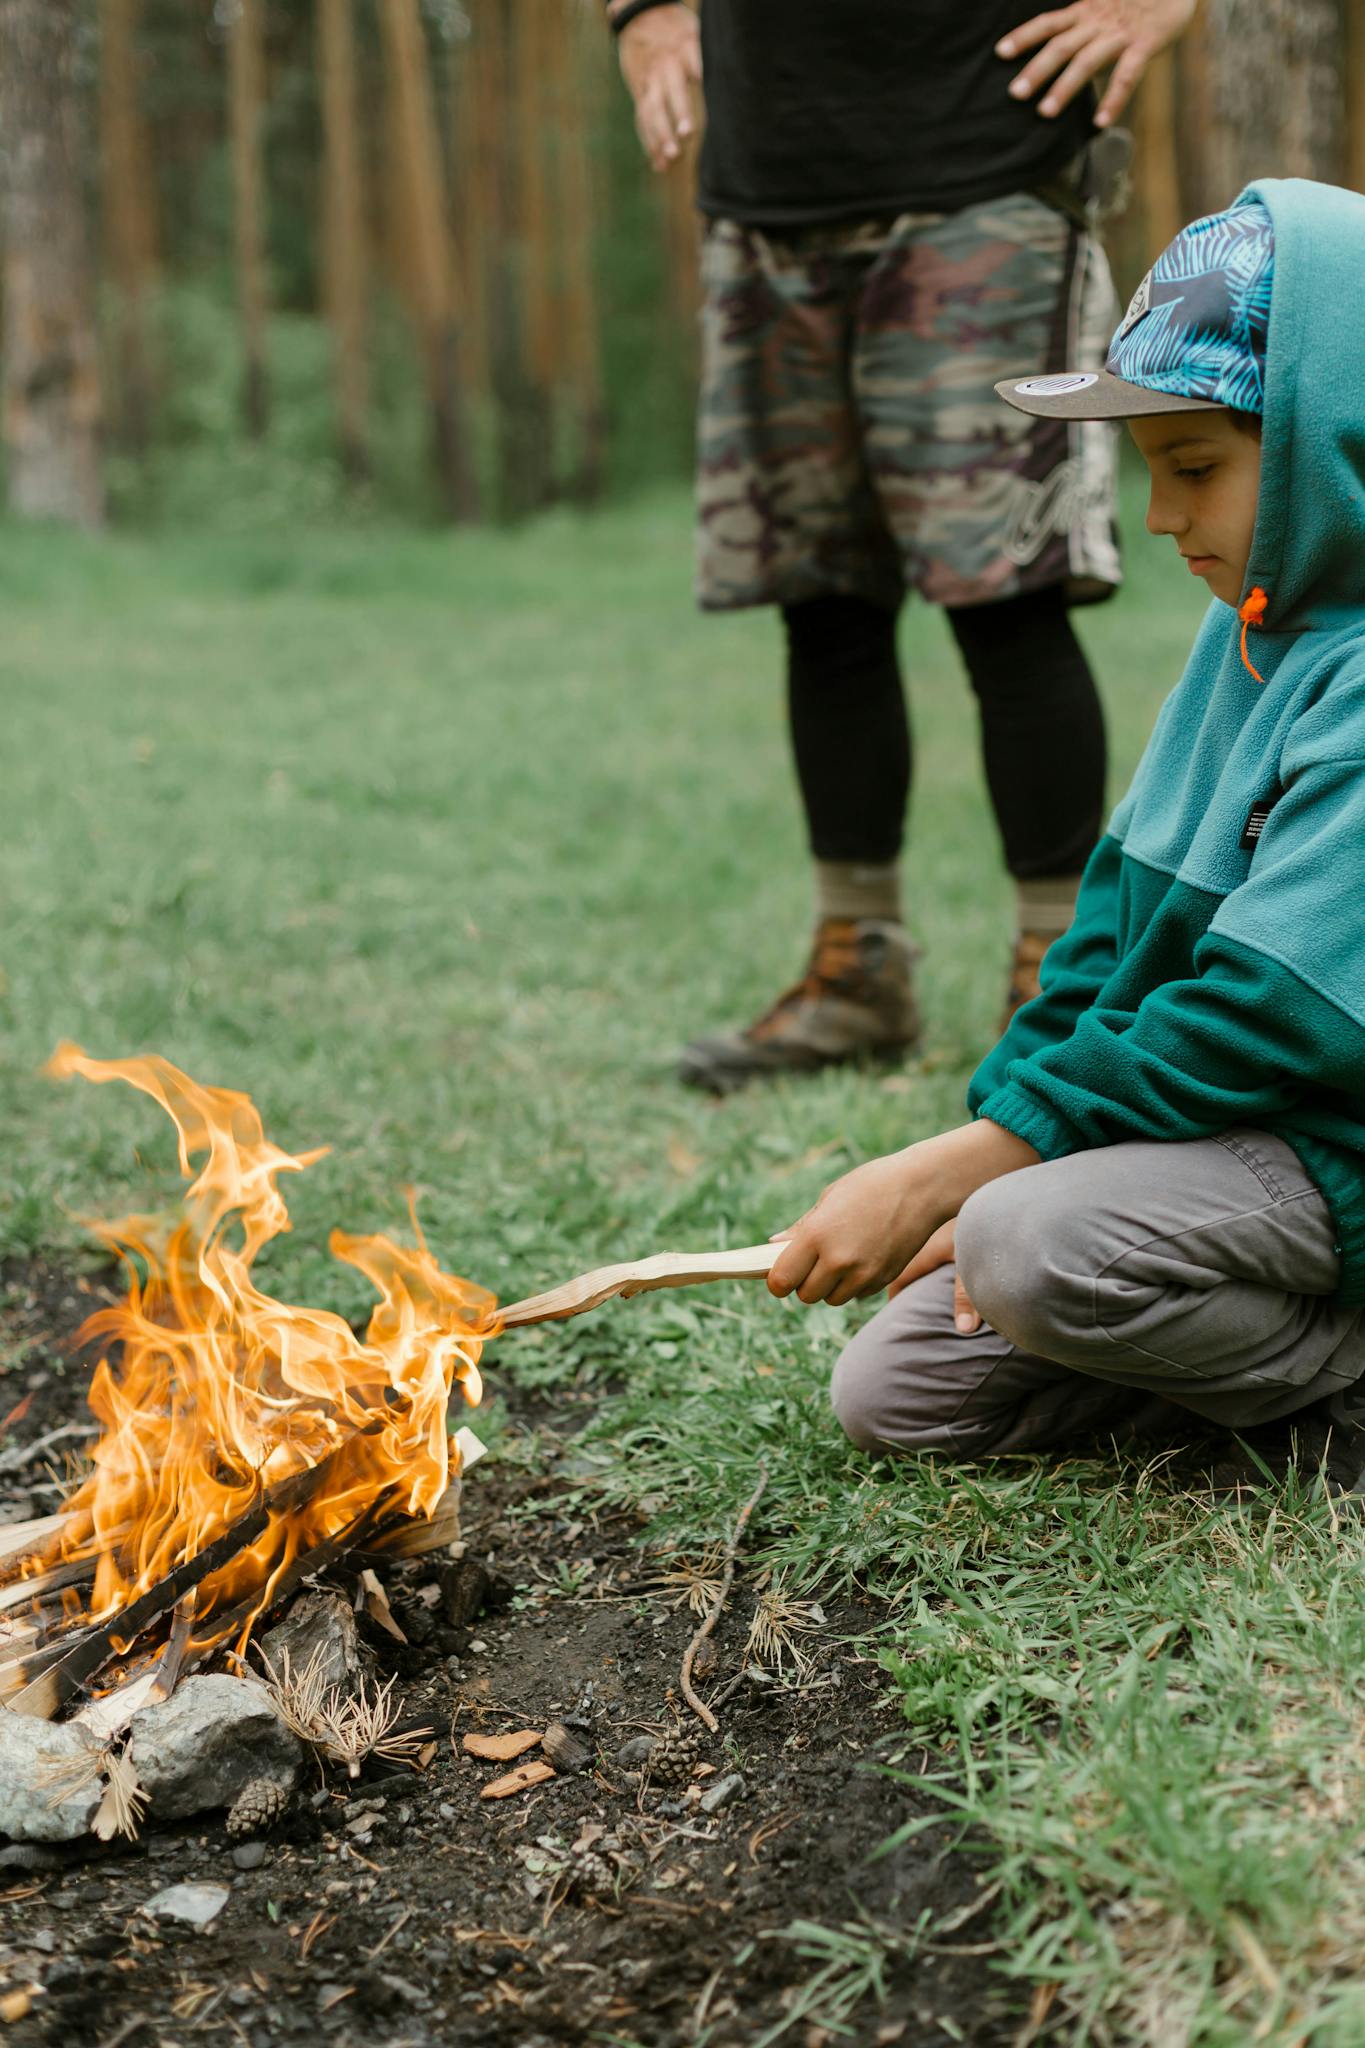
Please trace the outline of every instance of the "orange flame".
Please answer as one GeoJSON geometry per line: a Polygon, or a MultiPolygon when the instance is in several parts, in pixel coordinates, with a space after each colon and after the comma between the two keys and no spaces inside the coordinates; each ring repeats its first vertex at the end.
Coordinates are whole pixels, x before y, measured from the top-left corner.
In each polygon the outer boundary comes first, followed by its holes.
{"type": "Polygon", "coordinates": [[[91,1227],[123,1259],[130,1276],[125,1301],[88,1318],[80,1337],[112,1339],[123,1347],[117,1370],[103,1357],[92,1379],[89,1403],[102,1428],[91,1473],[72,1498],[63,1554],[99,1558],[90,1610],[94,1620],[113,1615],[183,1560],[197,1555],[272,1487],[335,1453],[324,1487],[300,1509],[273,1517],[264,1534],[198,1589],[198,1623],[248,1602],[253,1619],[293,1561],[340,1532],[382,1495],[387,1509],[428,1517],[458,1471],[458,1453],[447,1437],[445,1414],[454,1382],[472,1405],[480,1400],[479,1340],[492,1326],[496,1297],[441,1270],[422,1241],[411,1251],[382,1236],[330,1235],[332,1254],[364,1273],[380,1295],[362,1342],[338,1314],[279,1303],[254,1285],[251,1267],[262,1248],[291,1225],[276,1179],[311,1165],[322,1153],[291,1156],[266,1140],[258,1111],[245,1094],[198,1084],[159,1056],[102,1063],[63,1043],[47,1068],[54,1076],[125,1082],[158,1101],[177,1126],[181,1171],[191,1182],[176,1220],[135,1216],[91,1227]],[[190,1161],[208,1154],[196,1176],[190,1161]]]}

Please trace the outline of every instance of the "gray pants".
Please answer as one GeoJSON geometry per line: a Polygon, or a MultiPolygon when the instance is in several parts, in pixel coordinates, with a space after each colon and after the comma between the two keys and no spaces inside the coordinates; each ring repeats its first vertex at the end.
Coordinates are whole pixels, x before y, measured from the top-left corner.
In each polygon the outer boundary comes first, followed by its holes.
{"type": "Polygon", "coordinates": [[[849,1438],[870,1452],[940,1450],[966,1457],[1044,1449],[1096,1434],[1181,1442],[1206,1424],[1247,1429],[1322,1402],[1335,1422],[1365,1419],[1365,1311],[1336,1303],[1339,1263],[1329,1209],[1287,1143],[1261,1130],[1239,1129],[1192,1143],[1131,1143],[1094,1150],[1011,1174],[978,1190],[961,1210],[955,1248],[965,1284],[986,1325],[972,1336],[957,1332],[953,1318],[953,1267],[942,1268],[905,1290],[861,1329],[837,1362],[830,1394],[849,1438]]]}

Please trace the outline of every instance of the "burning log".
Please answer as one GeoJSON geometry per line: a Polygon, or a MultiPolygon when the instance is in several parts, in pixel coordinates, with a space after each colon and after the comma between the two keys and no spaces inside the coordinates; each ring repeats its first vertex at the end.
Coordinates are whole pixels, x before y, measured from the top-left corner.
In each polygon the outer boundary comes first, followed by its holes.
{"type": "MultiPolygon", "coordinates": [[[[278,1518],[295,1513],[331,1479],[353,1445],[348,1440],[320,1464],[293,1475],[262,1495],[255,1506],[195,1555],[185,1559],[140,1596],[100,1624],[86,1629],[78,1641],[7,1701],[10,1712],[48,1720],[114,1657],[124,1653],[138,1637],[169,1613],[190,1590],[198,1587],[251,1548],[278,1518]]],[[[372,1434],[380,1426],[377,1422],[359,1434],[372,1434]]]]}

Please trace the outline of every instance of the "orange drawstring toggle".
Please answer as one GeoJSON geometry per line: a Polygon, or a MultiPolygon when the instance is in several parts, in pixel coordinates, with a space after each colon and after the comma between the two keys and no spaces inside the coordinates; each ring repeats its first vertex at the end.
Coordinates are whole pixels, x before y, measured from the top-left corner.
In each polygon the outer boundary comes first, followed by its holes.
{"type": "Polygon", "coordinates": [[[1261,627],[1268,605],[1268,595],[1264,588],[1258,585],[1253,587],[1238,611],[1238,616],[1242,623],[1240,646],[1242,661],[1248,670],[1260,684],[1265,680],[1249,658],[1247,647],[1248,627],[1253,626],[1261,627]]]}

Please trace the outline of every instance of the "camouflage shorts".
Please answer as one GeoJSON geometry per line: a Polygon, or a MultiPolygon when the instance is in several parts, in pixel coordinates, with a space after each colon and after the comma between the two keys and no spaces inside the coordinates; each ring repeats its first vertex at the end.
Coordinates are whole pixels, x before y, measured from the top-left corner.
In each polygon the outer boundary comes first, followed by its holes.
{"type": "Polygon", "coordinates": [[[1002,404],[994,382],[1032,372],[1101,365],[1118,312],[1103,250],[1079,221],[1033,194],[1020,193],[955,212],[770,234],[723,219],[709,224],[704,247],[703,365],[698,448],[698,597],[707,610],[796,601],[831,592],[857,593],[891,605],[909,586],[936,603],[965,606],[1064,581],[1075,602],[1105,596],[1121,580],[1113,514],[1115,447],[1108,424],[1031,418],[1002,404]]]}

